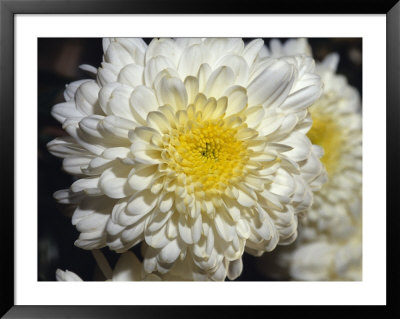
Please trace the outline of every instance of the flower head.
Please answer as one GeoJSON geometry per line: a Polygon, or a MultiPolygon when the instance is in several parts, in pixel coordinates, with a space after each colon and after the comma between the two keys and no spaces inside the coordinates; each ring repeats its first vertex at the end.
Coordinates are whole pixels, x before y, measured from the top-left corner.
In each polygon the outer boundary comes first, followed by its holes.
{"type": "Polygon", "coordinates": [[[67,87],[65,94],[66,102],[55,106],[52,112],[70,136],[52,141],[48,146],[53,155],[64,157],[63,168],[79,178],[69,189],[56,192],[55,196],[60,202],[77,205],[71,221],[81,233],[76,245],[87,250],[106,246],[121,253],[144,241],[144,267],[147,272],[165,273],[182,264],[188,270],[188,278],[197,277],[194,273],[223,279],[229,271],[237,276],[241,269],[240,259],[245,248],[255,253],[273,250],[278,243],[291,243],[297,236],[297,214],[311,206],[314,189],[319,189],[324,180],[324,170],[318,158],[321,152],[306,135],[312,124],[307,108],[318,99],[322,90],[321,79],[314,73],[314,60],[303,55],[276,59],[269,57],[262,40],[255,40],[245,45],[242,39],[223,38],[155,39],[147,46],[142,39],[104,39],[104,60],[94,79],[75,82],[67,87]]]}
{"type": "Polygon", "coordinates": [[[294,278],[309,280],[361,280],[362,236],[361,196],[362,174],[362,144],[360,104],[358,92],[347,84],[347,80],[343,77],[335,74],[338,55],[329,55],[317,68],[325,84],[325,94],[310,109],[313,120],[313,126],[308,134],[313,143],[322,146],[325,152],[321,160],[325,165],[329,177],[327,183],[315,194],[314,201],[311,211],[305,217],[302,226],[302,234],[299,239],[304,245],[299,245],[299,251],[294,253],[291,273],[294,278]],[[305,255],[312,256],[312,263],[305,255]],[[323,256],[317,257],[321,251],[323,256]]]}

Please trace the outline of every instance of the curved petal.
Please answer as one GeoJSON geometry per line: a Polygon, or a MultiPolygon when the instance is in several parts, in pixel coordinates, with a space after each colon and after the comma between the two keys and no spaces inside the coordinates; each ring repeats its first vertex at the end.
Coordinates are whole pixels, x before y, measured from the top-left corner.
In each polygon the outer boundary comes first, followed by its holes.
{"type": "Polygon", "coordinates": [[[160,105],[164,105],[168,104],[172,106],[176,110],[180,110],[186,108],[188,100],[188,95],[185,87],[183,83],[180,79],[176,78],[163,77],[158,83],[156,92],[158,101],[160,105]]]}

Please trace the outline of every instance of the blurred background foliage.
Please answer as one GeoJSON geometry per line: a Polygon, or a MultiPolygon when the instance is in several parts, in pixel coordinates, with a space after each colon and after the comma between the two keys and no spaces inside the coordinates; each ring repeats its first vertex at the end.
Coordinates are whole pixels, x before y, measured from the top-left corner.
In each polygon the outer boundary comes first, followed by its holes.
{"type": "MultiPolygon", "coordinates": [[[[75,179],[66,173],[61,169],[62,160],[53,156],[47,151],[46,144],[56,137],[66,135],[61,126],[50,114],[53,105],[64,101],[63,94],[65,85],[73,81],[90,77],[87,73],[77,67],[82,64],[87,64],[98,67],[102,60],[102,40],[98,38],[39,38],[38,43],[38,281],[54,281],[56,268],[75,272],[85,280],[101,279],[92,254],[88,251],[75,247],[74,243],[79,234],[71,223],[71,219],[63,214],[63,209],[53,199],[52,194],[57,190],[69,187],[75,179]]],[[[309,38],[308,40],[312,48],[315,60],[320,61],[329,53],[337,51],[340,55],[338,73],[346,76],[350,84],[355,86],[362,95],[362,38],[309,38]]],[[[272,280],[263,275],[257,268],[256,258],[245,253],[243,257],[244,267],[243,274],[236,280],[243,281],[251,281],[272,280]]],[[[102,249],[112,267],[116,262],[118,255],[106,248],[102,249]]],[[[134,251],[141,259],[139,249],[135,246],[134,251]]],[[[150,39],[144,39],[148,44],[150,39]]],[[[268,45],[269,39],[264,41],[268,45]]],[[[287,40],[280,38],[281,42],[287,40]]]]}

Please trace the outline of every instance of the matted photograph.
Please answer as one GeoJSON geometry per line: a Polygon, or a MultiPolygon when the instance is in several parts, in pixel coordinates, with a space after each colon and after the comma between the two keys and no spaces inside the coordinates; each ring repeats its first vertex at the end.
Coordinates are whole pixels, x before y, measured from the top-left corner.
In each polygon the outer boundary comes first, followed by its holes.
{"type": "Polygon", "coordinates": [[[181,38],[38,38],[38,281],[362,281],[362,38],[181,38]]]}
{"type": "Polygon", "coordinates": [[[398,22],[400,5],[390,16],[388,5],[376,10],[364,5],[361,11],[350,5],[345,12],[325,9],[315,14],[277,14],[273,12],[266,14],[189,14],[163,6],[149,14],[148,7],[116,8],[109,2],[85,1],[87,7],[61,0],[67,6],[44,14],[23,14],[14,6],[4,7],[0,0],[1,18],[7,11],[14,27],[1,47],[1,105],[14,105],[1,114],[2,173],[4,209],[13,215],[4,214],[2,272],[8,297],[2,303],[17,317],[43,316],[81,318],[180,317],[204,317],[211,313],[253,316],[250,306],[261,306],[272,315],[320,316],[331,312],[319,307],[313,312],[308,306],[332,306],[334,316],[355,315],[348,305],[367,306],[393,305],[393,262],[394,225],[388,185],[396,178],[396,150],[393,132],[398,116],[398,82],[398,22]]]}

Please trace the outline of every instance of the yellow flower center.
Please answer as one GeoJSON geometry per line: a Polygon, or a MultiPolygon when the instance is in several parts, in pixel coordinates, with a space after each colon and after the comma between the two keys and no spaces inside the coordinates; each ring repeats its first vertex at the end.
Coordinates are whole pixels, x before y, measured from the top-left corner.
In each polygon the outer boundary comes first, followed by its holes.
{"type": "Polygon", "coordinates": [[[243,171],[248,158],[245,142],[238,139],[236,136],[240,127],[235,128],[231,127],[222,119],[215,120],[194,121],[180,128],[177,135],[171,142],[176,151],[174,170],[178,173],[183,173],[196,185],[200,187],[202,191],[218,193],[224,190],[229,184],[238,182],[243,175],[243,171]]]}
{"type": "Polygon", "coordinates": [[[335,171],[338,165],[340,159],[342,142],[343,140],[343,134],[341,129],[336,122],[334,117],[330,114],[324,114],[311,109],[311,113],[313,122],[312,127],[307,135],[310,139],[312,143],[321,146],[324,150],[324,154],[321,160],[325,166],[329,176],[331,176],[335,171]]]}

